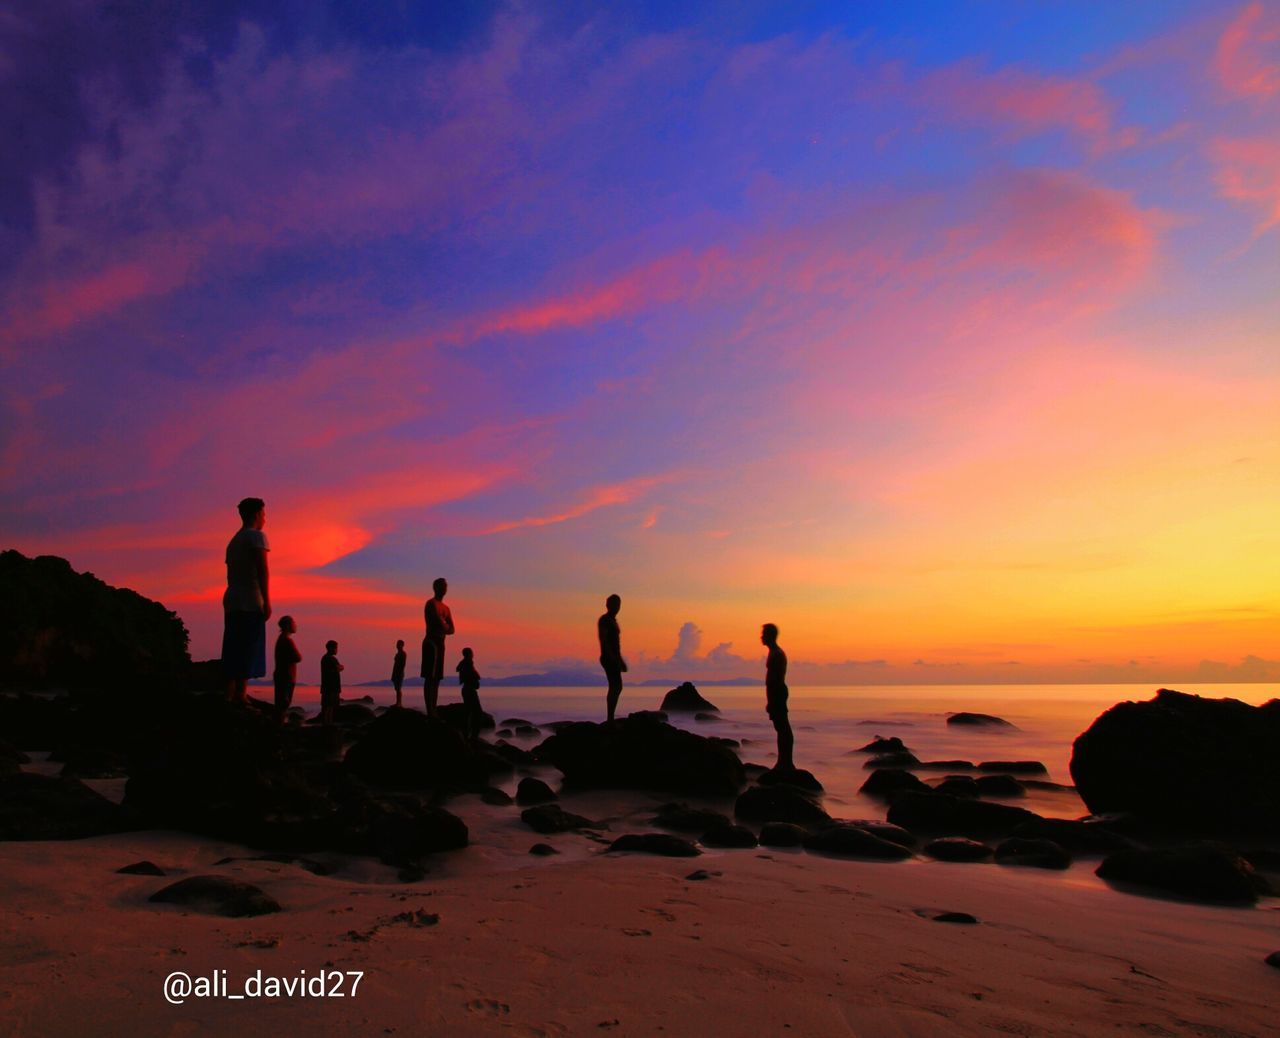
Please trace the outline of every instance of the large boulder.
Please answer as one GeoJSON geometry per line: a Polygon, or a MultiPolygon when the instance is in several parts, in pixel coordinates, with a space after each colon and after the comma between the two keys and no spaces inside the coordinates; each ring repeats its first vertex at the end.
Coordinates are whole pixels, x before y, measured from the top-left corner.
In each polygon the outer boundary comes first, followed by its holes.
{"type": "Polygon", "coordinates": [[[653,718],[633,715],[613,724],[575,723],[561,728],[533,750],[540,759],[554,765],[564,774],[566,783],[582,788],[630,788],[668,791],[692,795],[733,796],[746,781],[743,765],[731,749],[653,718]]]}
{"type": "Polygon", "coordinates": [[[0,840],[50,840],[75,839],[137,828],[130,813],[95,792],[76,779],[19,772],[0,778],[0,840]]]}
{"type": "Polygon", "coordinates": [[[830,816],[815,800],[793,787],[785,786],[762,787],[758,786],[745,790],[736,800],[734,814],[740,820],[760,823],[769,822],[785,822],[801,825],[810,825],[830,822],[830,816]]]}
{"type": "Polygon", "coordinates": [[[1150,888],[1199,901],[1233,903],[1253,903],[1259,894],[1267,892],[1267,885],[1246,861],[1228,849],[1209,845],[1156,849],[1126,849],[1108,856],[1095,871],[1098,876],[1110,881],[1150,888]]]}
{"type": "Polygon", "coordinates": [[[672,689],[665,695],[661,705],[660,710],[667,712],[680,713],[695,713],[701,711],[718,711],[718,707],[703,697],[692,683],[686,681],[676,688],[672,689]]]}
{"type": "Polygon", "coordinates": [[[1040,819],[1035,813],[1009,805],[979,800],[958,798],[938,793],[905,791],[893,797],[887,815],[887,820],[917,834],[957,835],[979,839],[1006,835],[1019,825],[1040,819]]]}
{"type": "Polygon", "coordinates": [[[28,558],[15,551],[0,552],[0,687],[48,688],[55,687],[131,688],[181,685],[190,665],[187,630],[177,614],[129,589],[111,587],[89,573],[75,572],[66,560],[51,555],[28,558]]]}
{"type": "Polygon", "coordinates": [[[1015,725],[997,716],[981,713],[967,711],[954,713],[948,716],[946,722],[948,726],[979,728],[1004,729],[1016,729],[1015,725]]]}
{"type": "Polygon", "coordinates": [[[410,710],[391,710],[364,727],[359,738],[346,752],[345,767],[361,779],[379,786],[410,789],[437,788],[481,789],[488,785],[488,777],[498,769],[487,754],[472,748],[453,724],[410,710]]]}
{"type": "Polygon", "coordinates": [[[898,843],[883,838],[855,825],[837,824],[822,828],[808,835],[803,842],[804,849],[835,855],[868,858],[879,860],[901,860],[913,857],[912,851],[898,843]]]}
{"type": "Polygon", "coordinates": [[[1280,833],[1280,699],[1258,707],[1230,699],[1210,699],[1161,688],[1151,701],[1118,703],[1100,716],[1075,740],[1070,768],[1078,793],[1092,813],[1128,812],[1148,823],[1174,831],[1280,833]]]}

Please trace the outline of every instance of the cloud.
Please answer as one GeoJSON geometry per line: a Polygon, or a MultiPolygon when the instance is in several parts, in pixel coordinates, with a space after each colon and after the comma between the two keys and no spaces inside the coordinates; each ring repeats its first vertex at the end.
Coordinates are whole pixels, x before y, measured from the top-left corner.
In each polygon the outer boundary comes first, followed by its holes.
{"type": "Polygon", "coordinates": [[[1220,195],[1260,212],[1260,219],[1254,230],[1255,236],[1262,235],[1280,225],[1280,142],[1273,136],[1253,138],[1220,138],[1210,144],[1210,155],[1216,166],[1215,179],[1220,195]]]}
{"type": "Polygon", "coordinates": [[[1274,5],[1255,0],[1242,7],[1223,32],[1217,43],[1213,61],[1213,69],[1224,89],[1235,96],[1257,100],[1267,99],[1280,93],[1280,12],[1274,5]]]}

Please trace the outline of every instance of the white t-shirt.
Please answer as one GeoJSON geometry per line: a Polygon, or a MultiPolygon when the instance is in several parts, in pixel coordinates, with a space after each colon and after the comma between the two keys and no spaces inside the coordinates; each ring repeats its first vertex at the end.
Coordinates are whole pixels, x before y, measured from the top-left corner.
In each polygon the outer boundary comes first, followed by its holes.
{"type": "Polygon", "coordinates": [[[229,542],[226,551],[227,580],[228,586],[223,599],[224,611],[265,611],[265,601],[258,577],[257,552],[270,550],[267,538],[264,531],[243,526],[229,542]]]}

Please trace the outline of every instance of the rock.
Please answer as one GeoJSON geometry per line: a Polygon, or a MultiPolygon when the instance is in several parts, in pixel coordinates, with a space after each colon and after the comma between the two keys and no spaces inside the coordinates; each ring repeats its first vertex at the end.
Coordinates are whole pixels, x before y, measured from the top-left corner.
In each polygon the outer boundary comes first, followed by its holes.
{"type": "Polygon", "coordinates": [[[514,728],[522,726],[533,726],[533,723],[526,719],[517,717],[504,719],[500,722],[501,726],[508,728],[514,728]]]}
{"type": "Polygon", "coordinates": [[[126,776],[128,772],[128,757],[123,751],[100,746],[78,745],[61,754],[64,764],[60,774],[69,778],[117,778],[126,776]]]}
{"type": "Polygon", "coordinates": [[[469,830],[463,821],[443,808],[433,807],[408,808],[401,804],[384,804],[371,826],[373,849],[384,863],[392,865],[406,865],[414,863],[424,855],[463,848],[469,844],[469,830]]]}
{"type": "MultiPolygon", "coordinates": [[[[129,589],[111,587],[89,573],[75,572],[66,560],[51,555],[28,558],[15,551],[0,552],[0,687],[45,688],[108,688],[124,691],[142,688],[181,688],[189,668],[188,632],[177,614],[129,589]]],[[[4,726],[5,735],[13,737],[13,730],[4,726]]],[[[22,749],[39,748],[28,742],[22,749]]]]}
{"type": "Polygon", "coordinates": [[[519,725],[515,730],[515,735],[523,737],[535,737],[541,734],[540,729],[532,725],[519,725]]]}
{"type": "Polygon", "coordinates": [[[758,843],[757,837],[748,828],[730,823],[716,825],[708,829],[701,837],[700,841],[704,846],[719,848],[737,848],[748,849],[756,847],[758,843]]]}
{"type": "Polygon", "coordinates": [[[376,715],[373,709],[364,703],[356,701],[340,703],[335,712],[335,719],[339,724],[348,725],[359,725],[373,721],[376,715]]]}
{"type": "Polygon", "coordinates": [[[660,709],[663,711],[692,713],[700,711],[718,711],[717,707],[702,696],[691,682],[685,682],[670,691],[664,696],[660,709]]]}
{"type": "Polygon", "coordinates": [[[637,852],[672,857],[691,857],[700,855],[701,851],[690,841],[664,833],[646,833],[642,834],[627,834],[615,839],[605,853],[620,852],[637,852]]]}
{"type": "Polygon", "coordinates": [[[509,728],[504,727],[498,729],[495,733],[496,737],[500,740],[508,739],[514,737],[514,732],[509,728]]]}
{"type": "Polygon", "coordinates": [[[975,784],[978,795],[983,796],[1008,797],[1026,797],[1026,788],[1019,780],[1008,774],[993,774],[976,777],[975,784]]]}
{"type": "Polygon", "coordinates": [[[1276,951],[1268,955],[1264,961],[1268,965],[1275,968],[1280,969],[1280,951],[1276,951]]]}
{"type": "Polygon", "coordinates": [[[1010,837],[997,845],[994,853],[995,859],[999,864],[1026,866],[1048,869],[1065,869],[1070,866],[1071,858],[1068,852],[1051,840],[1040,838],[1031,839],[1010,837]]]}
{"type": "Polygon", "coordinates": [[[875,771],[861,786],[859,792],[867,795],[890,800],[904,791],[927,793],[931,791],[927,785],[917,777],[909,772],[899,769],[887,768],[875,771]]]}
{"type": "Polygon", "coordinates": [[[1096,870],[1098,876],[1109,881],[1147,887],[1199,901],[1215,903],[1254,903],[1260,893],[1266,892],[1266,884],[1246,861],[1225,848],[1211,845],[1193,845],[1184,847],[1153,849],[1129,849],[1116,852],[1106,857],[1096,870]]]}
{"type": "Polygon", "coordinates": [[[28,755],[18,750],[8,742],[0,739],[0,776],[19,773],[22,765],[30,762],[28,755]]]}
{"type": "Polygon", "coordinates": [[[950,911],[952,912],[944,912],[932,917],[932,921],[938,922],[971,925],[977,924],[979,920],[969,913],[950,911]]]}
{"type": "Polygon", "coordinates": [[[963,798],[974,799],[979,796],[979,789],[977,781],[971,776],[949,776],[933,787],[936,792],[963,798]]]}
{"type": "Polygon", "coordinates": [[[855,819],[845,820],[841,819],[832,824],[856,827],[870,833],[875,836],[906,848],[914,848],[919,842],[915,836],[904,828],[879,819],[855,819]]]}
{"type": "Polygon", "coordinates": [[[785,786],[763,787],[757,786],[744,791],[735,802],[734,815],[741,820],[755,822],[787,822],[803,825],[830,821],[830,817],[825,810],[807,796],[792,787],[785,786]]]}
{"type": "Polygon", "coordinates": [[[662,828],[687,833],[702,833],[713,827],[733,825],[732,820],[721,812],[709,809],[694,808],[682,803],[672,803],[661,806],[652,823],[662,828]]]}
{"type": "Polygon", "coordinates": [[[932,792],[922,793],[908,790],[898,794],[890,803],[887,820],[916,833],[935,833],[941,835],[957,835],[979,838],[1007,835],[1015,826],[1040,819],[1035,813],[1014,806],[978,800],[967,800],[932,792]]]}
{"type": "Polygon", "coordinates": [[[535,856],[552,856],[560,853],[556,848],[549,844],[540,842],[532,845],[529,849],[528,854],[535,856]]]}
{"type": "Polygon", "coordinates": [[[837,855],[862,857],[880,860],[902,860],[913,856],[910,850],[900,845],[881,838],[855,826],[844,824],[838,824],[825,827],[806,836],[802,845],[808,850],[837,855]]]}
{"type": "Polygon", "coordinates": [[[1021,774],[1047,774],[1047,769],[1042,763],[1035,761],[992,761],[979,763],[977,767],[980,772],[996,772],[1010,775],[1021,774]]]}
{"type": "Polygon", "coordinates": [[[688,875],[684,878],[689,881],[703,881],[711,878],[711,873],[704,869],[698,869],[688,875]]]}
{"type": "Polygon", "coordinates": [[[876,755],[864,763],[864,768],[870,770],[886,768],[908,768],[916,765],[920,762],[912,753],[905,751],[876,755]]]}
{"type": "Polygon", "coordinates": [[[484,788],[493,769],[482,756],[469,746],[457,727],[441,719],[434,719],[412,710],[394,710],[383,715],[364,727],[359,738],[347,751],[344,763],[348,770],[366,781],[383,787],[410,789],[449,787],[468,788],[484,788]]]}
{"type": "Polygon", "coordinates": [[[913,766],[916,770],[970,771],[975,769],[975,765],[969,761],[959,760],[939,760],[935,761],[923,761],[913,766]]]}
{"type": "Polygon", "coordinates": [[[971,862],[986,861],[992,858],[993,852],[991,848],[980,842],[960,837],[947,837],[931,841],[923,847],[923,853],[940,861],[953,862],[971,862]]]}
{"type": "Polygon", "coordinates": [[[179,881],[163,888],[148,899],[152,902],[176,904],[199,911],[230,917],[246,917],[281,912],[281,906],[259,888],[250,884],[220,876],[208,875],[197,875],[179,881]]]}
{"type": "Polygon", "coordinates": [[[539,762],[532,752],[513,745],[500,738],[496,743],[490,744],[489,751],[513,765],[521,767],[530,767],[535,765],[539,762]]]}
{"type": "MultiPolygon", "coordinates": [[[[438,707],[439,718],[461,733],[467,732],[469,721],[469,710],[465,703],[455,702],[442,705],[438,707]]],[[[496,727],[493,716],[481,710],[479,730],[484,731],[491,731],[496,727]]]]}
{"type": "MultiPolygon", "coordinates": [[[[625,720],[633,720],[641,722],[667,722],[669,719],[665,711],[656,710],[642,710],[633,712],[628,714],[625,720]]],[[[557,731],[561,729],[553,727],[557,731]]]]}
{"type": "Polygon", "coordinates": [[[551,834],[585,828],[602,828],[599,824],[579,815],[564,811],[558,804],[546,804],[525,809],[521,814],[522,821],[539,834],[551,834]]]}
{"type": "Polygon", "coordinates": [[[214,864],[223,865],[238,861],[264,861],[296,866],[314,875],[325,876],[332,874],[333,868],[328,864],[308,858],[300,857],[285,853],[268,853],[252,856],[231,856],[220,859],[214,864]]]}
{"type": "Polygon", "coordinates": [[[743,744],[738,740],[730,738],[717,736],[708,736],[709,740],[716,744],[735,749],[740,747],[743,744]]]}
{"type": "Polygon", "coordinates": [[[480,792],[480,797],[483,803],[495,806],[508,806],[514,802],[512,797],[502,789],[495,787],[488,787],[480,792]]]}
{"type": "Polygon", "coordinates": [[[515,799],[517,804],[524,806],[546,803],[558,800],[558,796],[545,781],[532,777],[526,777],[521,779],[517,787],[515,799]]]}
{"type": "Polygon", "coordinates": [[[1132,839],[1107,828],[1105,824],[1097,821],[1042,818],[1019,825],[1011,831],[1010,836],[1025,839],[1047,839],[1075,853],[1106,853],[1134,847],[1135,843],[1132,839]]]}
{"type": "Polygon", "coordinates": [[[611,725],[580,722],[563,728],[537,746],[534,752],[541,759],[555,765],[564,774],[566,783],[585,788],[633,788],[659,790],[694,795],[723,796],[735,794],[746,781],[743,766],[731,749],[654,719],[632,716],[611,725]]]}
{"type": "Polygon", "coordinates": [[[1279,834],[1280,830],[1280,769],[1274,765],[1280,752],[1280,699],[1257,708],[1232,699],[1209,699],[1161,688],[1152,701],[1119,703],[1102,714],[1075,740],[1070,768],[1077,791],[1092,813],[1129,812],[1148,823],[1178,832],[1279,834]]]}
{"type": "Polygon", "coordinates": [[[724,719],[717,714],[702,712],[694,714],[694,720],[697,722],[722,722],[724,719]]]}
{"type": "Polygon", "coordinates": [[[119,868],[115,872],[122,874],[154,876],[162,876],[166,875],[165,871],[149,860],[143,860],[119,868]]]}
{"type": "Polygon", "coordinates": [[[139,828],[132,815],[74,778],[54,777],[31,773],[18,773],[0,777],[0,840],[55,840],[78,839],[139,828]]]}
{"type": "Polygon", "coordinates": [[[810,793],[823,793],[824,787],[809,770],[797,768],[781,769],[776,767],[766,771],[757,778],[758,785],[769,786],[786,785],[810,793]]]}
{"type": "Polygon", "coordinates": [[[859,748],[856,752],[860,752],[877,754],[908,753],[908,749],[899,737],[884,737],[876,736],[872,741],[859,748]]]}
{"type": "Polygon", "coordinates": [[[972,712],[958,712],[948,716],[946,723],[950,726],[999,728],[1004,729],[1016,729],[1015,725],[997,716],[972,712]]]}
{"type": "Polygon", "coordinates": [[[773,847],[792,847],[801,846],[805,838],[808,834],[807,830],[798,825],[784,822],[767,822],[760,828],[759,845],[773,847]]]}

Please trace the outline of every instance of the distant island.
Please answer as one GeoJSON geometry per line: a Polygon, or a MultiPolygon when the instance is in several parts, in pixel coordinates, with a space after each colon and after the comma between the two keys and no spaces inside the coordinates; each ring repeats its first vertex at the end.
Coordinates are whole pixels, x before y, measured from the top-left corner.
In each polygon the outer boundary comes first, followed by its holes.
{"type": "MultiPolygon", "coordinates": [[[[604,686],[603,676],[600,672],[587,670],[561,670],[484,679],[483,685],[490,688],[513,687],[589,687],[604,686]]],[[[726,679],[710,679],[693,682],[698,686],[715,687],[747,685],[760,683],[750,678],[738,677],[726,679]]],[[[661,678],[653,678],[642,681],[629,683],[628,687],[656,687],[669,688],[677,686],[682,682],[661,678]]],[[[390,687],[392,683],[388,678],[358,683],[352,687],[390,687]]],[[[456,679],[446,678],[446,683],[456,683],[456,679]]]]}

